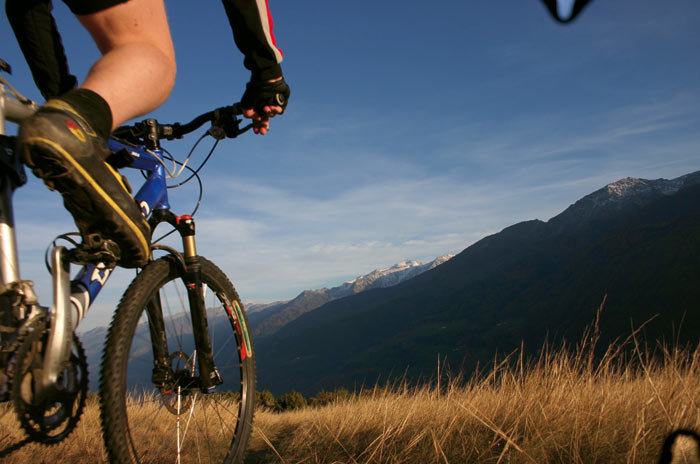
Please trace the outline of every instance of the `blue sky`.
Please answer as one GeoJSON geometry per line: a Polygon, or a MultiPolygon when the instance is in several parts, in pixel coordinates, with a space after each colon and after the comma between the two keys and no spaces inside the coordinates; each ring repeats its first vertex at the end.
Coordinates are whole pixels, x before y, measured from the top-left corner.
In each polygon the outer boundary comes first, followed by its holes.
{"type": "MultiPolygon", "coordinates": [[[[584,195],[622,177],[670,178],[700,169],[700,63],[696,56],[700,37],[700,4],[695,0],[662,1],[594,0],[573,25],[561,26],[551,20],[540,2],[444,1],[438,5],[419,1],[289,2],[270,0],[278,41],[285,54],[284,70],[293,90],[287,114],[273,121],[270,135],[224,142],[204,172],[205,200],[198,216],[200,252],[218,262],[233,280],[245,300],[263,301],[293,297],[299,290],[334,285],[356,275],[406,259],[428,259],[441,254],[460,251],[478,239],[521,220],[550,218],[584,195]]],[[[163,121],[185,120],[205,110],[238,100],[247,77],[219,2],[167,2],[178,59],[178,79],[171,99],[154,114],[163,121]]],[[[56,196],[34,180],[16,194],[23,275],[38,281],[45,302],[47,281],[40,256],[53,235],[75,228],[56,196]]],[[[98,54],[90,39],[59,1],[54,7],[74,72],[82,77],[98,54]]],[[[14,66],[13,82],[32,98],[39,99],[4,16],[0,21],[0,55],[14,66]]],[[[120,270],[98,302],[82,328],[105,324],[121,291],[134,272],[120,270]]],[[[190,211],[196,191],[183,188],[172,200],[179,214],[190,211]]],[[[169,146],[172,152],[185,154],[189,142],[169,146]]]]}

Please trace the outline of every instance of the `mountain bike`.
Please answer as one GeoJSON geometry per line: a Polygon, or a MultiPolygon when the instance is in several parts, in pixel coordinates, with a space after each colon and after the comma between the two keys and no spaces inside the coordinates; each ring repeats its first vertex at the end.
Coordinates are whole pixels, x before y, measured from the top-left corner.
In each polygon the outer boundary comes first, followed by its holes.
{"type": "MultiPolygon", "coordinates": [[[[153,230],[161,223],[168,224],[181,236],[182,252],[152,239],[153,259],[140,270],[123,295],[109,327],[103,353],[99,385],[102,434],[110,462],[208,462],[241,463],[251,433],[255,401],[255,364],[246,315],[234,286],[217,266],[197,253],[194,215],[202,197],[199,173],[221,139],[238,137],[252,126],[241,127],[240,107],[236,104],[201,114],[188,123],[162,124],[152,118],[116,130],[108,142],[111,154],[107,161],[116,169],[129,168],[140,170],[145,180],[134,197],[153,230]],[[169,202],[168,190],[195,179],[200,183],[199,198],[192,214],[175,215],[169,202]],[[207,124],[211,123],[184,161],[178,161],[161,145],[161,141],[179,139],[207,124]],[[206,136],[215,138],[214,146],[196,170],[187,165],[193,150],[206,136]],[[189,174],[184,181],[168,186],[168,179],[185,173],[189,174]]],[[[30,441],[51,444],[61,442],[74,430],[85,407],[88,393],[88,368],[85,352],[75,331],[107,281],[114,268],[98,254],[85,258],[73,234],[62,234],[55,239],[46,254],[53,285],[53,302],[49,308],[39,304],[32,282],[20,278],[12,200],[13,192],[27,182],[24,168],[14,148],[15,137],[5,135],[5,119],[18,124],[38,108],[0,76],[0,285],[0,400],[10,401],[20,424],[30,441]],[[70,273],[72,264],[81,266],[71,279],[70,273]]],[[[0,59],[0,68],[11,71],[0,59]]]]}

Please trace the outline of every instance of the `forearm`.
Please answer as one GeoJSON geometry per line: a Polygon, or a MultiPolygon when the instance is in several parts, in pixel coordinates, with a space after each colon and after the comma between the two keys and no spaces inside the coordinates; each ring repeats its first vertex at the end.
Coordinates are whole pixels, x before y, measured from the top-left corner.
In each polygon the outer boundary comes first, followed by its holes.
{"type": "Polygon", "coordinates": [[[282,52],[277,46],[273,28],[273,21],[266,0],[222,0],[223,4],[231,25],[235,42],[238,47],[245,57],[244,66],[251,71],[253,80],[269,80],[282,76],[280,64],[283,58],[282,52]]]}

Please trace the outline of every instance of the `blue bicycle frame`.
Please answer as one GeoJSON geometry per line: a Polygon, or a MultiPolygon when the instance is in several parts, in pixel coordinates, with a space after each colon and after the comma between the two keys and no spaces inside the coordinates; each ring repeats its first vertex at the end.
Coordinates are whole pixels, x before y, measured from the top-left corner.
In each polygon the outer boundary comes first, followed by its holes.
{"type": "MultiPolygon", "coordinates": [[[[154,210],[170,211],[166,181],[166,172],[162,161],[163,151],[159,149],[150,150],[143,146],[132,145],[113,139],[109,139],[108,144],[109,149],[113,152],[125,151],[131,158],[130,163],[127,167],[141,170],[147,173],[146,181],[135,195],[135,199],[139,205],[143,214],[147,219],[154,210]]],[[[88,264],[81,269],[71,283],[71,300],[80,320],[85,316],[90,306],[95,300],[107,281],[112,270],[101,264],[88,264]]]]}

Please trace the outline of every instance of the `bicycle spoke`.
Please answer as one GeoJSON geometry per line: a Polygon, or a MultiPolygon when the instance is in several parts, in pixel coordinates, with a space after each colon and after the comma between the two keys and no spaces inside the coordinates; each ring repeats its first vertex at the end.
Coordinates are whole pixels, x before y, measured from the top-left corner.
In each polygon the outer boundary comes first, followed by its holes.
{"type": "MultiPolygon", "coordinates": [[[[163,291],[163,295],[166,303],[166,308],[168,313],[169,321],[174,325],[174,321],[175,321],[170,305],[167,292],[163,291]]],[[[175,338],[178,343],[178,349],[182,351],[182,331],[178,332],[176,328],[174,327],[170,329],[175,331],[175,338]]],[[[181,306],[184,312],[184,304],[180,298],[181,306]]],[[[166,332],[168,325],[166,322],[166,332]]]]}
{"type": "Polygon", "coordinates": [[[193,397],[192,404],[191,404],[189,416],[184,430],[182,439],[183,443],[184,443],[193,414],[196,403],[197,395],[196,393],[193,397]]]}
{"type": "Polygon", "coordinates": [[[209,433],[209,422],[207,412],[207,408],[203,408],[203,412],[205,419],[205,436],[207,444],[207,449],[210,462],[212,459],[212,452],[211,439],[209,433]]]}
{"type": "Polygon", "coordinates": [[[232,333],[232,334],[228,336],[228,337],[224,343],[219,350],[215,353],[213,357],[216,359],[223,349],[232,338],[234,338],[235,335],[232,333]]]}
{"type": "MultiPolygon", "coordinates": [[[[186,305],[182,295],[179,283],[182,281],[176,280],[171,283],[175,288],[178,299],[180,302],[181,308],[183,308],[183,319],[187,320],[191,330],[192,328],[191,322],[188,316],[189,311],[184,308],[189,308],[189,304],[186,305]]],[[[182,323],[180,327],[182,328],[182,323]]]]}
{"type": "Polygon", "coordinates": [[[180,422],[181,400],[181,388],[182,387],[178,386],[177,391],[177,418],[176,422],[177,438],[177,464],[181,464],[181,453],[180,430],[180,422]]]}
{"type": "MultiPolygon", "coordinates": [[[[227,421],[224,421],[221,415],[217,406],[221,406],[224,410],[225,411],[234,416],[236,416],[236,414],[232,412],[224,405],[218,402],[218,400],[214,399],[214,405],[215,403],[214,409],[221,422],[226,426],[228,425],[227,421]]],[[[232,430],[228,427],[230,431],[234,431],[236,429],[232,430]]]]}

